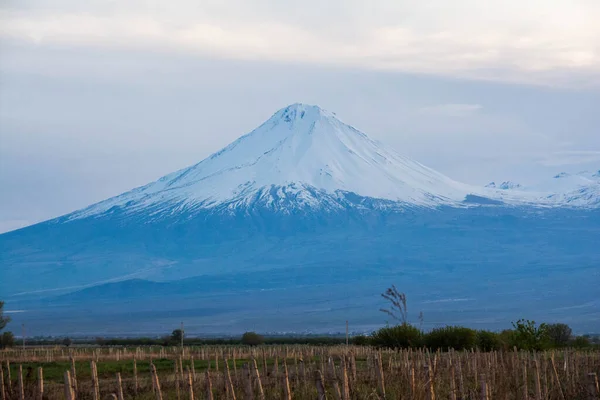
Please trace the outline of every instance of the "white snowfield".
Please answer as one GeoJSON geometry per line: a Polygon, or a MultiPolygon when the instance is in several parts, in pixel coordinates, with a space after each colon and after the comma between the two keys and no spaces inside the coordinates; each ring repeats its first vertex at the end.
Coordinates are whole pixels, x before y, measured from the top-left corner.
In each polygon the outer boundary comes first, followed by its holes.
{"type": "Polygon", "coordinates": [[[365,197],[392,201],[404,205],[434,207],[442,205],[463,206],[467,195],[484,197],[515,205],[521,204],[547,206],[598,206],[600,197],[600,176],[592,176],[569,186],[560,186],[561,192],[530,190],[513,184],[496,187],[492,185],[482,188],[457,182],[419,163],[400,155],[389,147],[368,138],[365,134],[342,122],[333,114],[316,106],[295,104],[280,110],[258,128],[197,164],[166,176],[157,181],[73,213],[70,218],[76,219],[101,214],[114,207],[133,212],[147,210],[154,212],[207,209],[218,207],[234,208],[251,205],[257,202],[270,206],[289,205],[290,201],[311,207],[335,206],[335,199],[350,193],[365,197]]]}

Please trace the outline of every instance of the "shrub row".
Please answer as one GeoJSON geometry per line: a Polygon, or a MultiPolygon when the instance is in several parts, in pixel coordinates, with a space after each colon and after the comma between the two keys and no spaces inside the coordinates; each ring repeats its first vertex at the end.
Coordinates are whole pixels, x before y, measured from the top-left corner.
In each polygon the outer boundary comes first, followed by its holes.
{"type": "Polygon", "coordinates": [[[505,330],[499,333],[485,330],[476,330],[460,326],[448,326],[434,329],[428,332],[424,332],[412,325],[406,324],[385,327],[380,329],[369,336],[359,336],[354,338],[354,344],[397,349],[406,348],[427,348],[433,350],[446,350],[450,349],[461,350],[479,349],[483,351],[502,350],[510,350],[516,348],[526,350],[542,350],[561,347],[587,347],[591,345],[589,339],[583,336],[575,337],[568,337],[563,341],[557,341],[552,334],[551,325],[543,324],[537,327],[533,321],[518,321],[512,330],[505,330]]]}

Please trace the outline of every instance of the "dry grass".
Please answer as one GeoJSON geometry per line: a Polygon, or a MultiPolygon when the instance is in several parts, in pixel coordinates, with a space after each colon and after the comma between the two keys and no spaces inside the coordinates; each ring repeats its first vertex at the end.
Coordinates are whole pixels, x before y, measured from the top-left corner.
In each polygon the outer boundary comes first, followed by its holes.
{"type": "Polygon", "coordinates": [[[581,400],[598,399],[598,389],[592,374],[600,374],[600,353],[570,350],[539,353],[515,352],[474,352],[380,351],[365,347],[268,346],[253,348],[234,346],[177,348],[55,348],[16,350],[0,352],[3,369],[5,400],[20,399],[19,364],[23,371],[23,390],[25,399],[35,399],[39,392],[38,367],[42,367],[44,376],[44,399],[65,399],[64,374],[67,370],[76,372],[76,399],[94,399],[91,361],[96,361],[100,399],[106,399],[119,392],[117,374],[122,378],[122,388],[125,399],[156,399],[152,384],[151,364],[155,367],[163,399],[190,399],[190,385],[197,399],[207,399],[207,369],[210,376],[213,399],[235,399],[260,399],[261,386],[265,399],[318,399],[318,376],[322,376],[327,399],[489,399],[581,400]],[[137,371],[137,391],[134,370],[134,359],[137,371]],[[8,369],[11,377],[9,384],[8,369]]]}

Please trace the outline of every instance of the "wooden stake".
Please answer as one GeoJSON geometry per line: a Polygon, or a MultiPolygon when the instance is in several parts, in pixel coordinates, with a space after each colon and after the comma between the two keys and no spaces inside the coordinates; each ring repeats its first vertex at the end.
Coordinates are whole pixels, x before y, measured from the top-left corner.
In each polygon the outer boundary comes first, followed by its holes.
{"type": "Polygon", "coordinates": [[[534,359],[535,377],[535,389],[536,391],[535,396],[535,400],[540,400],[542,399],[541,394],[541,386],[540,375],[539,366],[537,358],[537,356],[536,355],[534,359]]]}
{"type": "Polygon", "coordinates": [[[153,384],[154,389],[155,387],[155,392],[156,400],[163,400],[162,395],[160,384],[155,365],[151,363],[150,366],[153,384]]]}
{"type": "Polygon", "coordinates": [[[196,378],[195,363],[194,358],[192,355],[190,360],[191,368],[193,382],[196,382],[196,378]]]}
{"type": "Polygon", "coordinates": [[[451,388],[450,399],[453,400],[457,400],[456,391],[455,371],[455,368],[453,364],[452,365],[452,361],[450,358],[450,365],[451,375],[450,380],[451,378],[450,384],[451,388]]]}
{"type": "MultiPolygon", "coordinates": [[[[179,367],[179,379],[182,385],[183,385],[184,379],[184,373],[183,366],[182,357],[181,355],[178,359],[179,367]]],[[[182,349],[183,351],[183,348],[182,349]]]]}
{"type": "Polygon", "coordinates": [[[480,399],[483,400],[489,400],[487,388],[486,374],[480,374],[480,399]]]}
{"type": "Polygon", "coordinates": [[[18,369],[18,373],[19,395],[19,399],[21,400],[25,400],[24,391],[24,386],[22,369],[22,365],[20,364],[18,369]]]}
{"type": "Polygon", "coordinates": [[[352,351],[350,361],[351,359],[351,368],[352,378],[353,382],[356,382],[357,377],[356,364],[356,360],[354,352],[353,353],[352,351]]]}
{"type": "Polygon", "coordinates": [[[428,364],[424,366],[424,367],[426,379],[426,396],[427,400],[435,400],[435,394],[433,378],[432,369],[430,364],[428,364]]]}
{"type": "Polygon", "coordinates": [[[315,381],[317,389],[318,395],[318,400],[326,400],[326,395],[324,386],[323,381],[324,381],[323,376],[320,370],[316,370],[315,373],[315,381]]]}
{"type": "Polygon", "coordinates": [[[210,374],[210,372],[208,369],[205,373],[206,383],[206,399],[209,400],[213,400],[212,385],[210,374]]]}
{"type": "Polygon", "coordinates": [[[77,393],[77,384],[76,369],[75,360],[73,356],[71,354],[70,358],[71,366],[71,376],[73,388],[74,393],[77,393]]]}
{"type": "Polygon", "coordinates": [[[348,378],[347,368],[347,364],[345,356],[342,356],[341,360],[342,366],[342,396],[343,400],[350,400],[349,377],[348,378]]]}
{"type": "Polygon", "coordinates": [[[236,397],[234,388],[227,359],[225,359],[224,362],[225,366],[226,378],[226,384],[227,386],[229,399],[234,400],[236,400],[236,397]]]}
{"type": "Polygon", "coordinates": [[[259,399],[261,400],[265,400],[265,395],[263,390],[261,378],[257,365],[256,359],[252,356],[252,362],[254,373],[259,391],[259,399]]]}
{"type": "Polygon", "coordinates": [[[242,378],[244,382],[244,391],[245,397],[243,398],[253,400],[254,398],[254,393],[252,387],[252,381],[250,372],[250,368],[246,362],[242,367],[242,378]]]}
{"type": "Polygon", "coordinates": [[[284,399],[286,400],[290,400],[292,399],[290,385],[289,386],[289,381],[287,365],[286,361],[284,358],[283,365],[284,373],[283,377],[284,395],[284,399]]]}
{"type": "Polygon", "coordinates": [[[134,392],[135,396],[137,396],[139,388],[138,377],[137,366],[137,362],[135,358],[133,360],[133,366],[134,384],[134,392]]]}
{"type": "Polygon", "coordinates": [[[523,362],[523,400],[529,400],[528,385],[527,363],[526,359],[523,362]]]}
{"type": "Polygon", "coordinates": [[[99,390],[99,386],[97,370],[96,362],[92,360],[90,364],[91,368],[92,381],[93,393],[93,400],[99,400],[100,398],[99,390]]]}
{"type": "Polygon", "coordinates": [[[38,375],[38,399],[41,400],[43,399],[44,388],[44,384],[43,371],[42,367],[38,367],[38,371],[37,369],[38,375]]]}
{"type": "Polygon", "coordinates": [[[349,344],[349,335],[348,320],[346,320],[346,344],[347,348],[349,344]]]}
{"type": "Polygon", "coordinates": [[[588,400],[595,400],[599,399],[600,390],[598,380],[597,374],[595,373],[588,373],[587,376],[588,381],[587,386],[587,390],[588,400]]]}
{"type": "Polygon", "coordinates": [[[333,388],[333,392],[336,400],[341,400],[341,393],[336,374],[335,370],[335,366],[331,357],[329,357],[328,360],[329,380],[331,381],[333,388]]]}
{"type": "Polygon", "coordinates": [[[75,400],[75,396],[73,391],[70,373],[67,369],[64,374],[64,385],[65,399],[68,400],[75,400]]]}
{"type": "Polygon", "coordinates": [[[551,356],[551,362],[555,379],[558,386],[560,395],[562,400],[565,400],[565,398],[561,385],[560,378],[559,378],[557,369],[555,363],[554,357],[554,353],[552,353],[551,356]]]}
{"type": "Polygon", "coordinates": [[[193,378],[191,370],[189,366],[187,366],[187,383],[189,396],[189,400],[194,400],[193,380],[193,378]]]}
{"type": "Polygon", "coordinates": [[[381,353],[375,354],[376,370],[378,385],[378,393],[380,397],[384,399],[386,398],[384,373],[382,363],[382,358],[381,353]]]}
{"type": "Polygon", "coordinates": [[[10,396],[12,393],[12,381],[11,374],[10,363],[7,359],[6,363],[7,375],[7,389],[10,396]]]}
{"type": "Polygon", "coordinates": [[[175,363],[174,371],[174,375],[176,394],[177,400],[180,400],[181,396],[180,391],[180,386],[182,382],[180,380],[180,375],[179,370],[178,361],[176,358],[175,363]]]}
{"type": "Polygon", "coordinates": [[[116,373],[117,391],[117,396],[118,400],[124,400],[123,392],[121,375],[120,373],[116,373]]]}
{"type": "Polygon", "coordinates": [[[5,393],[4,377],[4,373],[3,368],[1,362],[0,365],[0,400],[7,400],[6,391],[5,393]]]}

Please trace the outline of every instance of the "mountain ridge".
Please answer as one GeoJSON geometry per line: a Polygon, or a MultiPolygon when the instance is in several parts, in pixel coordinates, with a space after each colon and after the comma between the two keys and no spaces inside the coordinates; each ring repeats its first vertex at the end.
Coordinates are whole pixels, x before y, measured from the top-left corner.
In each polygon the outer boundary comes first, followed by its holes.
{"type": "Polygon", "coordinates": [[[590,187],[574,186],[563,192],[529,189],[508,181],[498,186],[490,184],[483,188],[458,182],[400,154],[382,143],[372,140],[365,134],[341,121],[332,113],[317,106],[296,103],[279,110],[257,128],[196,164],[166,175],[155,181],[69,214],[65,220],[79,219],[99,215],[117,208],[133,213],[148,213],[156,216],[168,213],[185,213],[208,209],[224,211],[262,206],[275,211],[292,212],[321,208],[333,210],[359,205],[347,200],[351,196],[373,199],[367,202],[397,209],[408,207],[472,206],[472,199],[487,199],[476,204],[518,206],[600,207],[600,179],[596,189],[594,180],[589,181],[590,187]]]}

